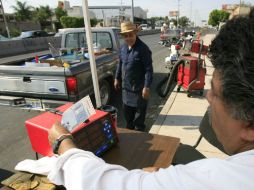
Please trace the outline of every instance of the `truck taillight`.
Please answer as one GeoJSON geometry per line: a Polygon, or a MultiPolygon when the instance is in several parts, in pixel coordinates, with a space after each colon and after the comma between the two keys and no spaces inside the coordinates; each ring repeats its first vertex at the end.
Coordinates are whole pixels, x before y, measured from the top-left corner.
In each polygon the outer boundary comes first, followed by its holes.
{"type": "Polygon", "coordinates": [[[77,79],[74,77],[69,77],[66,79],[67,89],[69,94],[72,95],[77,93],[77,79]]]}

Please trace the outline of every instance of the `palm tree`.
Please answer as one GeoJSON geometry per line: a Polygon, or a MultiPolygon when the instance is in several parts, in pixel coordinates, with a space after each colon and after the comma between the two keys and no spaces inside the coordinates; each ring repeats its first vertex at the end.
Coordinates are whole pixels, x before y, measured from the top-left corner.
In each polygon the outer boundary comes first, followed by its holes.
{"type": "Polygon", "coordinates": [[[34,19],[39,22],[40,22],[41,26],[42,24],[48,21],[52,22],[51,23],[53,29],[53,25],[52,18],[54,14],[53,10],[47,5],[48,6],[40,6],[38,9],[37,7],[34,13],[35,15],[34,19]]]}
{"type": "Polygon", "coordinates": [[[22,21],[30,20],[32,17],[32,11],[33,7],[32,6],[28,6],[26,2],[16,1],[16,6],[12,6],[13,10],[14,8],[15,13],[14,13],[15,15],[17,20],[22,21]]]}
{"type": "Polygon", "coordinates": [[[51,8],[47,5],[48,6],[41,6],[38,8],[36,8],[35,17],[37,18],[34,18],[40,22],[45,22],[49,20],[52,20],[52,15],[53,17],[54,13],[51,8]]]}
{"type": "Polygon", "coordinates": [[[67,11],[62,9],[63,8],[57,7],[55,10],[56,19],[60,22],[60,18],[63,16],[67,16],[67,11]]]}

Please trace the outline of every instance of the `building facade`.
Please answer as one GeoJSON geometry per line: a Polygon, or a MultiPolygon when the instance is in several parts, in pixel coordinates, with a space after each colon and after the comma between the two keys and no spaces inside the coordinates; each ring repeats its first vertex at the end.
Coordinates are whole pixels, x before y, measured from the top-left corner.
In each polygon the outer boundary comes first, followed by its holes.
{"type": "MultiPolygon", "coordinates": [[[[75,17],[83,17],[83,11],[81,6],[72,6],[71,8],[69,1],[58,1],[58,7],[64,9],[62,10],[66,10],[68,15],[68,16],[75,17]]],[[[96,18],[95,14],[91,11],[90,12],[89,10],[90,18],[94,19],[96,18]]]]}
{"type": "Polygon", "coordinates": [[[241,6],[238,4],[225,4],[223,5],[222,6],[222,10],[226,11],[226,12],[230,13],[230,17],[229,18],[231,19],[236,16],[240,16],[239,15],[241,16],[249,14],[251,7],[246,5],[241,5],[241,6]]]}
{"type": "MultiPolygon", "coordinates": [[[[131,6],[90,6],[89,9],[90,10],[94,13],[96,18],[104,21],[104,25],[109,26],[119,26],[121,22],[126,21],[130,21],[132,16],[132,11],[131,6]]],[[[141,23],[142,21],[147,19],[147,12],[140,7],[134,7],[134,19],[136,23],[141,23]]]]}
{"type": "MultiPolygon", "coordinates": [[[[127,21],[131,20],[132,14],[131,6],[89,6],[90,16],[90,18],[95,18],[99,20],[102,20],[104,25],[107,26],[119,26],[119,24],[123,21],[127,21]]],[[[68,15],[68,16],[79,17],[83,17],[83,13],[82,8],[81,6],[72,6],[71,8],[69,1],[59,1],[58,3],[58,7],[60,7],[67,11],[68,15]]],[[[140,22],[147,19],[147,11],[144,10],[140,7],[134,7],[134,18],[136,22],[140,22]]]]}

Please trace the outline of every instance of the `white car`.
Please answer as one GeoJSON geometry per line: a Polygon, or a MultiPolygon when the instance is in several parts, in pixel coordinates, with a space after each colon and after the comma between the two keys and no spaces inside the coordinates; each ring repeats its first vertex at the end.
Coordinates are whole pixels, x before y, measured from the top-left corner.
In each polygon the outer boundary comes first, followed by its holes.
{"type": "Polygon", "coordinates": [[[148,25],[146,24],[142,24],[140,25],[142,28],[142,30],[149,30],[148,25]]]}

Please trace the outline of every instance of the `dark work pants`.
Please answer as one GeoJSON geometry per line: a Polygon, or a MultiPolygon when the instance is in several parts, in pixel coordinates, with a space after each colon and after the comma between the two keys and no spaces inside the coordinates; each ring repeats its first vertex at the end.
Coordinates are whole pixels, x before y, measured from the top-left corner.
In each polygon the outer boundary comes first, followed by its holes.
{"type": "Polygon", "coordinates": [[[135,129],[136,127],[136,130],[144,131],[146,126],[145,124],[146,112],[147,108],[147,104],[148,102],[142,98],[139,99],[137,107],[132,107],[125,104],[123,106],[124,116],[127,124],[126,128],[131,129],[135,129]]]}

